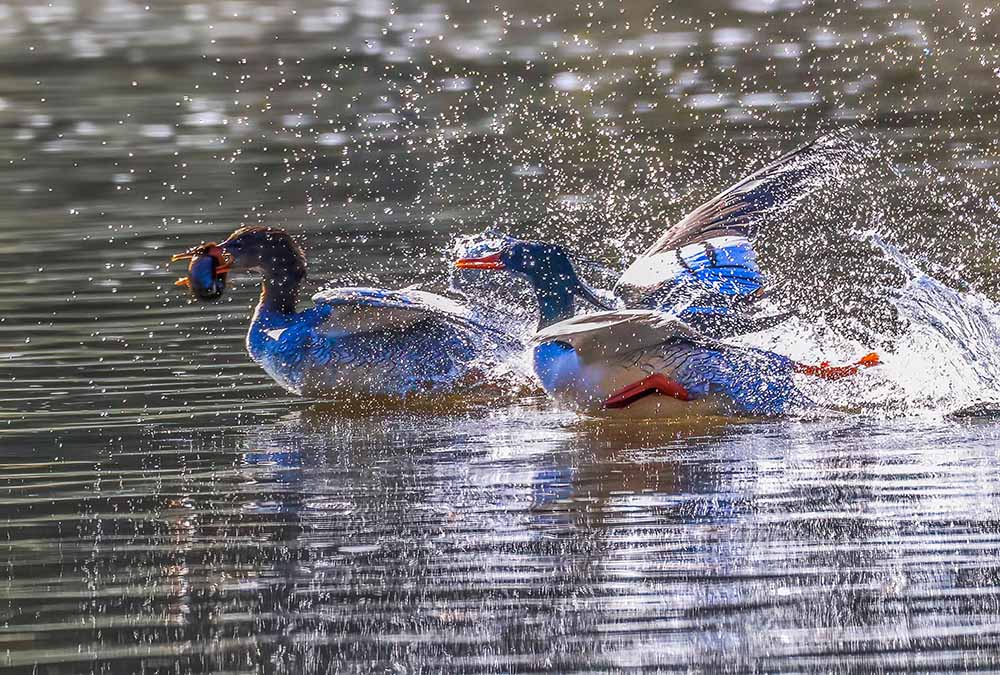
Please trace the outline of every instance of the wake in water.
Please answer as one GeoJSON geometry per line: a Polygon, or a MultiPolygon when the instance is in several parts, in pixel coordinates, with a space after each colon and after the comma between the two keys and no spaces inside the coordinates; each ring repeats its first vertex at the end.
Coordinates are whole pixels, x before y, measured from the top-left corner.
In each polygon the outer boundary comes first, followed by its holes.
{"type": "Polygon", "coordinates": [[[899,251],[873,235],[871,239],[907,276],[906,283],[892,302],[909,326],[897,343],[894,365],[885,372],[899,392],[898,400],[906,407],[951,412],[978,405],[996,405],[1000,400],[1000,307],[979,293],[955,290],[923,272],[899,251]]]}

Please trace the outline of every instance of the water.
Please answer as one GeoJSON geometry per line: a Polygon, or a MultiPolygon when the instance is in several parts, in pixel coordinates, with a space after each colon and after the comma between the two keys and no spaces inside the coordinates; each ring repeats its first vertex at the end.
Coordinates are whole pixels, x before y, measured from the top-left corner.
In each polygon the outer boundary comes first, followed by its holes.
{"type": "Polygon", "coordinates": [[[27,672],[352,672],[710,670],[947,670],[1000,668],[1000,525],[997,518],[1000,323],[997,311],[996,75],[1000,57],[998,14],[986,3],[811,3],[740,0],[693,3],[505,3],[498,11],[470,3],[307,3],[92,3],[3,5],[0,94],[0,413],[0,511],[6,566],[0,580],[0,663],[27,672]],[[193,305],[174,287],[169,255],[254,221],[286,227],[304,241],[313,281],[444,288],[454,238],[489,227],[572,243],[587,279],[604,287],[669,222],[770,156],[845,122],[857,124],[858,172],[763,226],[760,260],[775,284],[774,307],[797,309],[799,318],[752,341],[802,359],[844,361],[878,348],[886,364],[853,381],[811,384],[809,394],[835,411],[800,419],[679,425],[588,421],[556,409],[530,387],[514,386],[498,400],[437,400],[391,409],[290,399],[247,359],[242,342],[256,288],[249,278],[217,305],[193,305]]]}
{"type": "Polygon", "coordinates": [[[592,670],[639,666],[787,670],[830,667],[940,669],[996,665],[1000,525],[995,514],[998,428],[994,424],[833,422],[777,423],[710,428],[639,428],[581,422],[533,405],[490,413],[358,418],[320,409],[290,413],[275,422],[204,430],[136,430],[101,442],[82,434],[53,453],[27,453],[6,459],[7,613],[3,634],[9,664],[61,663],[66,673],[90,669],[125,672],[162,667],[215,672],[266,670],[592,670]]]}

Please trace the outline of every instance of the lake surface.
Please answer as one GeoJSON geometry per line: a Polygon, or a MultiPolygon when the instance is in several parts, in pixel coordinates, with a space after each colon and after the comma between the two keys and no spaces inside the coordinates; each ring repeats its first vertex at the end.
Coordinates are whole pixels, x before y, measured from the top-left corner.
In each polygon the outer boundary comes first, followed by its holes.
{"type": "Polygon", "coordinates": [[[0,665],[34,673],[249,672],[914,671],[1000,669],[1000,317],[997,274],[1000,15],[989,3],[761,0],[603,3],[315,2],[135,3],[70,1],[0,5],[0,465],[0,548],[0,665]],[[603,287],[669,223],[764,161],[827,130],[847,126],[858,144],[855,166],[843,179],[760,226],[761,260],[775,287],[772,303],[799,316],[751,342],[803,359],[848,361],[877,348],[886,364],[842,384],[810,384],[808,393],[830,413],[758,422],[628,423],[581,418],[552,406],[525,380],[497,399],[360,407],[295,399],[279,389],[245,355],[243,339],[257,286],[246,277],[219,304],[193,305],[174,285],[169,255],[255,222],[288,228],[310,256],[310,284],[448,287],[450,248],[457,237],[489,227],[571,244],[586,278],[603,287]]]}

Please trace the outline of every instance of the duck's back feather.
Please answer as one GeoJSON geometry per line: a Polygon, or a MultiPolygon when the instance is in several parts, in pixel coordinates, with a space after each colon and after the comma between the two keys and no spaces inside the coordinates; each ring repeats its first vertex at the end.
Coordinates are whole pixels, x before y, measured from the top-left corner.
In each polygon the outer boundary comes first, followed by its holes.
{"type": "Polygon", "coordinates": [[[391,290],[361,287],[348,287],[322,290],[311,298],[319,306],[329,307],[325,322],[316,329],[335,335],[382,330],[404,329],[429,319],[476,330],[490,330],[475,320],[467,307],[447,297],[413,288],[391,290]]]}
{"type": "Polygon", "coordinates": [[[572,346],[584,364],[592,362],[603,362],[618,355],[622,355],[677,339],[683,339],[695,342],[705,342],[704,338],[676,318],[658,311],[646,310],[618,310],[582,315],[562,321],[539,331],[531,341],[537,345],[549,342],[560,342],[572,346]]]}

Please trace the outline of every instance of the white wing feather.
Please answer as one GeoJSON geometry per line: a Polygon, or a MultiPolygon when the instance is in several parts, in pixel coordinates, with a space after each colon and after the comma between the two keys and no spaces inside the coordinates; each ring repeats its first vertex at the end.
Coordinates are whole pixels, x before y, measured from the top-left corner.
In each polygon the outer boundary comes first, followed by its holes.
{"type": "Polygon", "coordinates": [[[531,341],[535,344],[554,341],[566,343],[573,347],[583,362],[605,361],[610,357],[646,348],[679,338],[702,342],[705,338],[671,315],[651,310],[620,310],[582,315],[555,324],[539,331],[531,341]]]}
{"type": "Polygon", "coordinates": [[[482,327],[471,318],[469,309],[452,299],[432,293],[411,288],[394,291],[372,288],[357,287],[328,289],[316,293],[312,298],[316,304],[333,306],[324,326],[329,334],[341,334],[375,330],[402,329],[429,318],[470,327],[482,327]]]}

